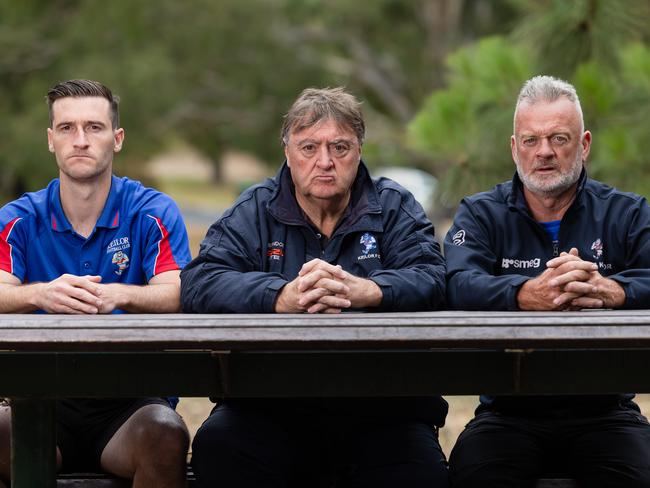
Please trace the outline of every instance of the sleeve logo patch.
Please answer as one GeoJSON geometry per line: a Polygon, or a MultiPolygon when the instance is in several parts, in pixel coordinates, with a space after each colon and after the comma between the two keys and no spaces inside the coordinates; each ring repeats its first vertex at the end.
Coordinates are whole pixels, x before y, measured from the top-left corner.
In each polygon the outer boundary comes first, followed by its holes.
{"type": "Polygon", "coordinates": [[[463,245],[465,242],[465,234],[466,236],[465,230],[461,229],[453,235],[452,240],[453,244],[459,246],[463,245]]]}

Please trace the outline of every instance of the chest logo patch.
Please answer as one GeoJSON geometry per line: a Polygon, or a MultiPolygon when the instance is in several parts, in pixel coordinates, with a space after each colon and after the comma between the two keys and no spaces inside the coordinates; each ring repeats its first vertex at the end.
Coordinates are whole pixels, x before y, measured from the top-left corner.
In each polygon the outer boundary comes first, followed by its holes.
{"type": "Polygon", "coordinates": [[[111,259],[113,265],[117,266],[115,273],[120,276],[129,266],[129,259],[127,254],[122,251],[118,251],[113,254],[112,261],[111,259]]]}
{"type": "Polygon", "coordinates": [[[597,239],[597,240],[593,242],[591,246],[591,250],[594,251],[592,255],[594,259],[600,259],[603,255],[604,247],[602,242],[600,238],[597,239]]]}
{"type": "Polygon", "coordinates": [[[373,258],[380,259],[381,255],[377,253],[378,247],[376,238],[372,234],[368,233],[364,233],[361,237],[359,242],[361,246],[361,252],[362,254],[357,257],[358,260],[369,259],[373,258]]]}
{"type": "Polygon", "coordinates": [[[524,269],[539,268],[541,265],[541,258],[535,258],[527,260],[514,259],[510,258],[503,258],[501,265],[502,269],[514,268],[517,269],[524,269]]]}
{"type": "Polygon", "coordinates": [[[267,243],[267,257],[271,260],[280,260],[284,255],[284,243],[279,241],[275,241],[273,242],[267,243]]]}
{"type": "Polygon", "coordinates": [[[363,255],[368,255],[372,251],[377,249],[377,243],[375,238],[372,234],[368,233],[364,233],[360,239],[360,243],[362,247],[362,251],[363,255]]]}

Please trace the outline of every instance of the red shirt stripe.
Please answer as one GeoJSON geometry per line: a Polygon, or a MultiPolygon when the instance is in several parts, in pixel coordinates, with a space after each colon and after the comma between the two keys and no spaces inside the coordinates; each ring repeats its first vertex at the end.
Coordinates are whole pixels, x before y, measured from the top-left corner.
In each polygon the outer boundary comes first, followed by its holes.
{"type": "Polygon", "coordinates": [[[169,243],[169,234],[167,230],[160,219],[151,215],[147,215],[156,222],[161,235],[161,237],[158,243],[158,252],[154,264],[153,276],[154,276],[165,271],[180,269],[178,265],[174,259],[170,244],[169,243]]]}
{"type": "Polygon", "coordinates": [[[0,269],[9,273],[13,273],[13,266],[12,247],[8,241],[15,224],[22,218],[16,217],[6,225],[0,233],[0,269]]]}

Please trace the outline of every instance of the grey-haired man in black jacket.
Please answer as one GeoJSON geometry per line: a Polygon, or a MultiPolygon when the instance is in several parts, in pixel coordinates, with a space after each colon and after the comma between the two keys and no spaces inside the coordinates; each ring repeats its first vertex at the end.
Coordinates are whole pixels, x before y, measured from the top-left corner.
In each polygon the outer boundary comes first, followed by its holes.
{"type": "MultiPolygon", "coordinates": [[[[452,308],[470,310],[571,310],[585,308],[647,308],[650,303],[650,209],[644,197],[622,192],[587,177],[584,166],[593,137],[585,129],[579,100],[573,85],[548,76],[538,76],[528,81],[521,90],[516,107],[511,148],[517,171],[511,181],[463,200],[444,243],[448,267],[448,299],[452,308]]],[[[650,487],[650,426],[629,394],[588,396],[482,396],[476,415],[459,438],[450,458],[453,486],[464,487],[500,488],[529,486],[544,470],[565,470],[585,487],[650,487]]]]}

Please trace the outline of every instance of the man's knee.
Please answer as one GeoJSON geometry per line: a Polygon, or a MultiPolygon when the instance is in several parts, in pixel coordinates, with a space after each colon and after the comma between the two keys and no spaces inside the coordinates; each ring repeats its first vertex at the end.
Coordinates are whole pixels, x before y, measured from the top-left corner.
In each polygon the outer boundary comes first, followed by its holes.
{"type": "Polygon", "coordinates": [[[146,479],[166,479],[170,478],[179,479],[185,476],[185,467],[187,451],[189,443],[189,435],[186,427],[181,418],[171,408],[158,404],[151,404],[143,407],[138,410],[118,429],[102,452],[101,459],[101,467],[107,471],[122,477],[132,477],[146,479]]]}
{"type": "Polygon", "coordinates": [[[238,412],[228,409],[224,410],[217,409],[203,424],[198,430],[193,440],[192,449],[194,458],[204,456],[213,459],[228,462],[238,457],[253,459],[277,456],[283,450],[281,430],[276,431],[272,423],[263,421],[250,413],[243,415],[238,412]]]}
{"type": "Polygon", "coordinates": [[[476,487],[490,488],[527,487],[543,470],[544,449],[537,434],[533,433],[534,429],[522,427],[517,419],[503,419],[484,414],[471,422],[459,438],[450,455],[450,475],[453,487],[470,488],[476,487]]]}
{"type": "Polygon", "coordinates": [[[154,458],[171,457],[185,456],[189,446],[189,434],[186,426],[180,416],[173,410],[161,405],[149,405],[142,408],[142,415],[138,417],[137,421],[134,426],[136,430],[135,436],[137,445],[152,453],[154,458]]]}

